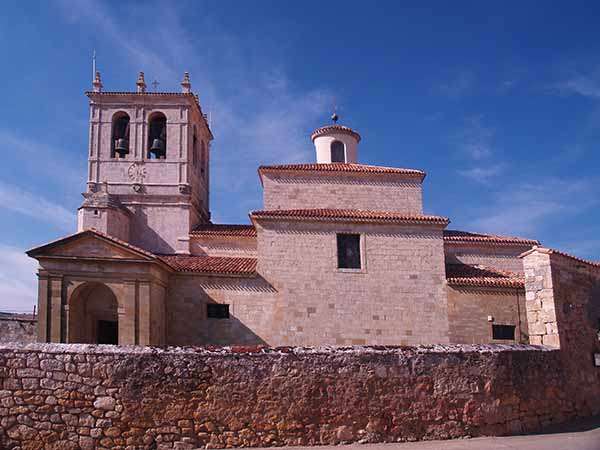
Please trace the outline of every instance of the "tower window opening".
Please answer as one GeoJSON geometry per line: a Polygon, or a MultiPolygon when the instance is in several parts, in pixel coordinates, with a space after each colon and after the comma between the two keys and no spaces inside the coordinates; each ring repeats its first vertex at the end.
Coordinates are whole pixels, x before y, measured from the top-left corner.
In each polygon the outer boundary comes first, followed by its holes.
{"type": "Polygon", "coordinates": [[[113,115],[112,129],[111,152],[111,158],[124,158],[129,152],[130,119],[128,115],[122,111],[113,115]]]}
{"type": "Polygon", "coordinates": [[[166,123],[167,121],[165,115],[161,113],[156,113],[149,119],[148,144],[148,159],[166,159],[166,154],[167,130],[166,123]]]}
{"type": "Polygon", "coordinates": [[[345,145],[340,141],[336,140],[331,143],[331,163],[346,163],[345,150],[345,145]]]}
{"type": "Polygon", "coordinates": [[[204,141],[202,141],[201,144],[201,156],[200,160],[201,174],[204,175],[205,171],[207,157],[206,156],[206,146],[204,141]]]}

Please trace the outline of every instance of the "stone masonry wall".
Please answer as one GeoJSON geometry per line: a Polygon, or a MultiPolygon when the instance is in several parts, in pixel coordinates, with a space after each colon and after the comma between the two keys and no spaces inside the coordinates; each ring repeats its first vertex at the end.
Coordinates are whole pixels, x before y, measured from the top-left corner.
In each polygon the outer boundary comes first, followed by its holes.
{"type": "Polygon", "coordinates": [[[504,289],[467,286],[447,286],[449,336],[451,343],[468,344],[503,343],[528,343],[527,322],[524,293],[522,289],[504,289]],[[503,325],[515,325],[515,340],[493,341],[492,324],[503,325]],[[492,321],[488,320],[491,315],[492,321]]]}
{"type": "Polygon", "coordinates": [[[167,349],[57,344],[0,344],[0,448],[55,449],[190,449],[198,447],[305,445],[351,442],[385,442],[527,432],[555,422],[598,411],[598,395],[577,402],[572,395],[574,387],[563,369],[560,351],[528,346],[445,346],[402,348],[289,348],[263,349],[256,347],[167,349]]]}
{"type": "Polygon", "coordinates": [[[36,342],[37,334],[37,319],[28,319],[5,317],[0,317],[0,343],[13,342],[20,342],[29,343],[36,342]]]}
{"type": "Polygon", "coordinates": [[[413,179],[400,179],[396,176],[385,177],[380,175],[349,174],[330,176],[315,175],[291,176],[286,175],[264,174],[262,179],[263,183],[263,209],[269,210],[282,209],[291,209],[324,208],[392,211],[418,215],[423,213],[422,198],[422,187],[421,182],[413,179]]]}

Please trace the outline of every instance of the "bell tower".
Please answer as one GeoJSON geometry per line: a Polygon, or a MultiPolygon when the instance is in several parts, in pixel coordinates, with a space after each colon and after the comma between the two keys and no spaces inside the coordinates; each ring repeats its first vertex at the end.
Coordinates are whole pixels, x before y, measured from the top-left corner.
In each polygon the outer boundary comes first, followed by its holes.
{"type": "Polygon", "coordinates": [[[181,92],[148,92],[143,71],[138,74],[135,91],[129,92],[104,91],[99,72],[96,72],[92,91],[86,92],[90,102],[90,113],[87,190],[83,195],[85,199],[78,213],[78,231],[92,227],[155,253],[189,253],[189,233],[196,225],[210,220],[209,199],[209,171],[210,143],[213,137],[196,95],[192,92],[189,74],[185,72],[181,86],[181,92]]]}

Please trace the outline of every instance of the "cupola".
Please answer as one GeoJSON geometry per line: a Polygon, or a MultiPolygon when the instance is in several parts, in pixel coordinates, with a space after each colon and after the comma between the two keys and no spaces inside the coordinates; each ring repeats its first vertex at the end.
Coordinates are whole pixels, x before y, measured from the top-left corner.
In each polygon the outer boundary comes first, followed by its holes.
{"type": "Polygon", "coordinates": [[[311,135],[311,139],[315,146],[317,163],[357,163],[357,158],[358,144],[362,137],[355,131],[348,127],[337,124],[338,117],[335,113],[331,116],[333,124],[324,126],[316,129],[311,135]]]}

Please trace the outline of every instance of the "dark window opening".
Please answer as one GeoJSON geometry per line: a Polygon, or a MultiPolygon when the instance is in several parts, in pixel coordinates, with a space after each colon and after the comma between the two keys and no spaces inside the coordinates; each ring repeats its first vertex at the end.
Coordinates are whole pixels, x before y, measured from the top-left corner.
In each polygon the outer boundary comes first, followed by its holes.
{"type": "Polygon", "coordinates": [[[493,339],[498,340],[515,340],[515,325],[499,325],[493,324],[492,329],[493,339]]]}
{"type": "Polygon", "coordinates": [[[203,175],[205,171],[206,161],[206,146],[204,141],[202,141],[201,144],[201,155],[200,162],[201,168],[201,172],[203,175]]]}
{"type": "Polygon", "coordinates": [[[129,152],[130,119],[126,113],[121,112],[116,114],[113,118],[112,128],[111,153],[112,158],[118,157],[119,158],[124,158],[129,152]]]}
{"type": "Polygon", "coordinates": [[[230,317],[229,312],[229,305],[227,304],[207,303],[207,318],[222,319],[226,319],[230,317]]]}
{"type": "Polygon", "coordinates": [[[95,214],[93,215],[98,215],[99,213],[99,212],[96,208],[93,213],[95,214]]]}
{"type": "Polygon", "coordinates": [[[360,234],[337,234],[337,241],[338,268],[361,269],[360,241],[360,234]]]}
{"type": "Polygon", "coordinates": [[[345,163],[346,159],[345,158],[345,149],[344,144],[340,141],[332,141],[331,148],[331,163],[345,163]]]}
{"type": "Polygon", "coordinates": [[[98,344],[107,344],[118,345],[118,322],[114,321],[99,320],[97,324],[97,340],[98,344]]]}
{"type": "Polygon", "coordinates": [[[161,113],[157,113],[152,116],[149,122],[148,141],[148,159],[166,159],[166,148],[167,136],[166,117],[161,113]]]}
{"type": "Polygon", "coordinates": [[[198,157],[197,138],[195,130],[194,131],[193,137],[193,141],[192,156],[193,166],[196,167],[198,162],[198,157]]]}

